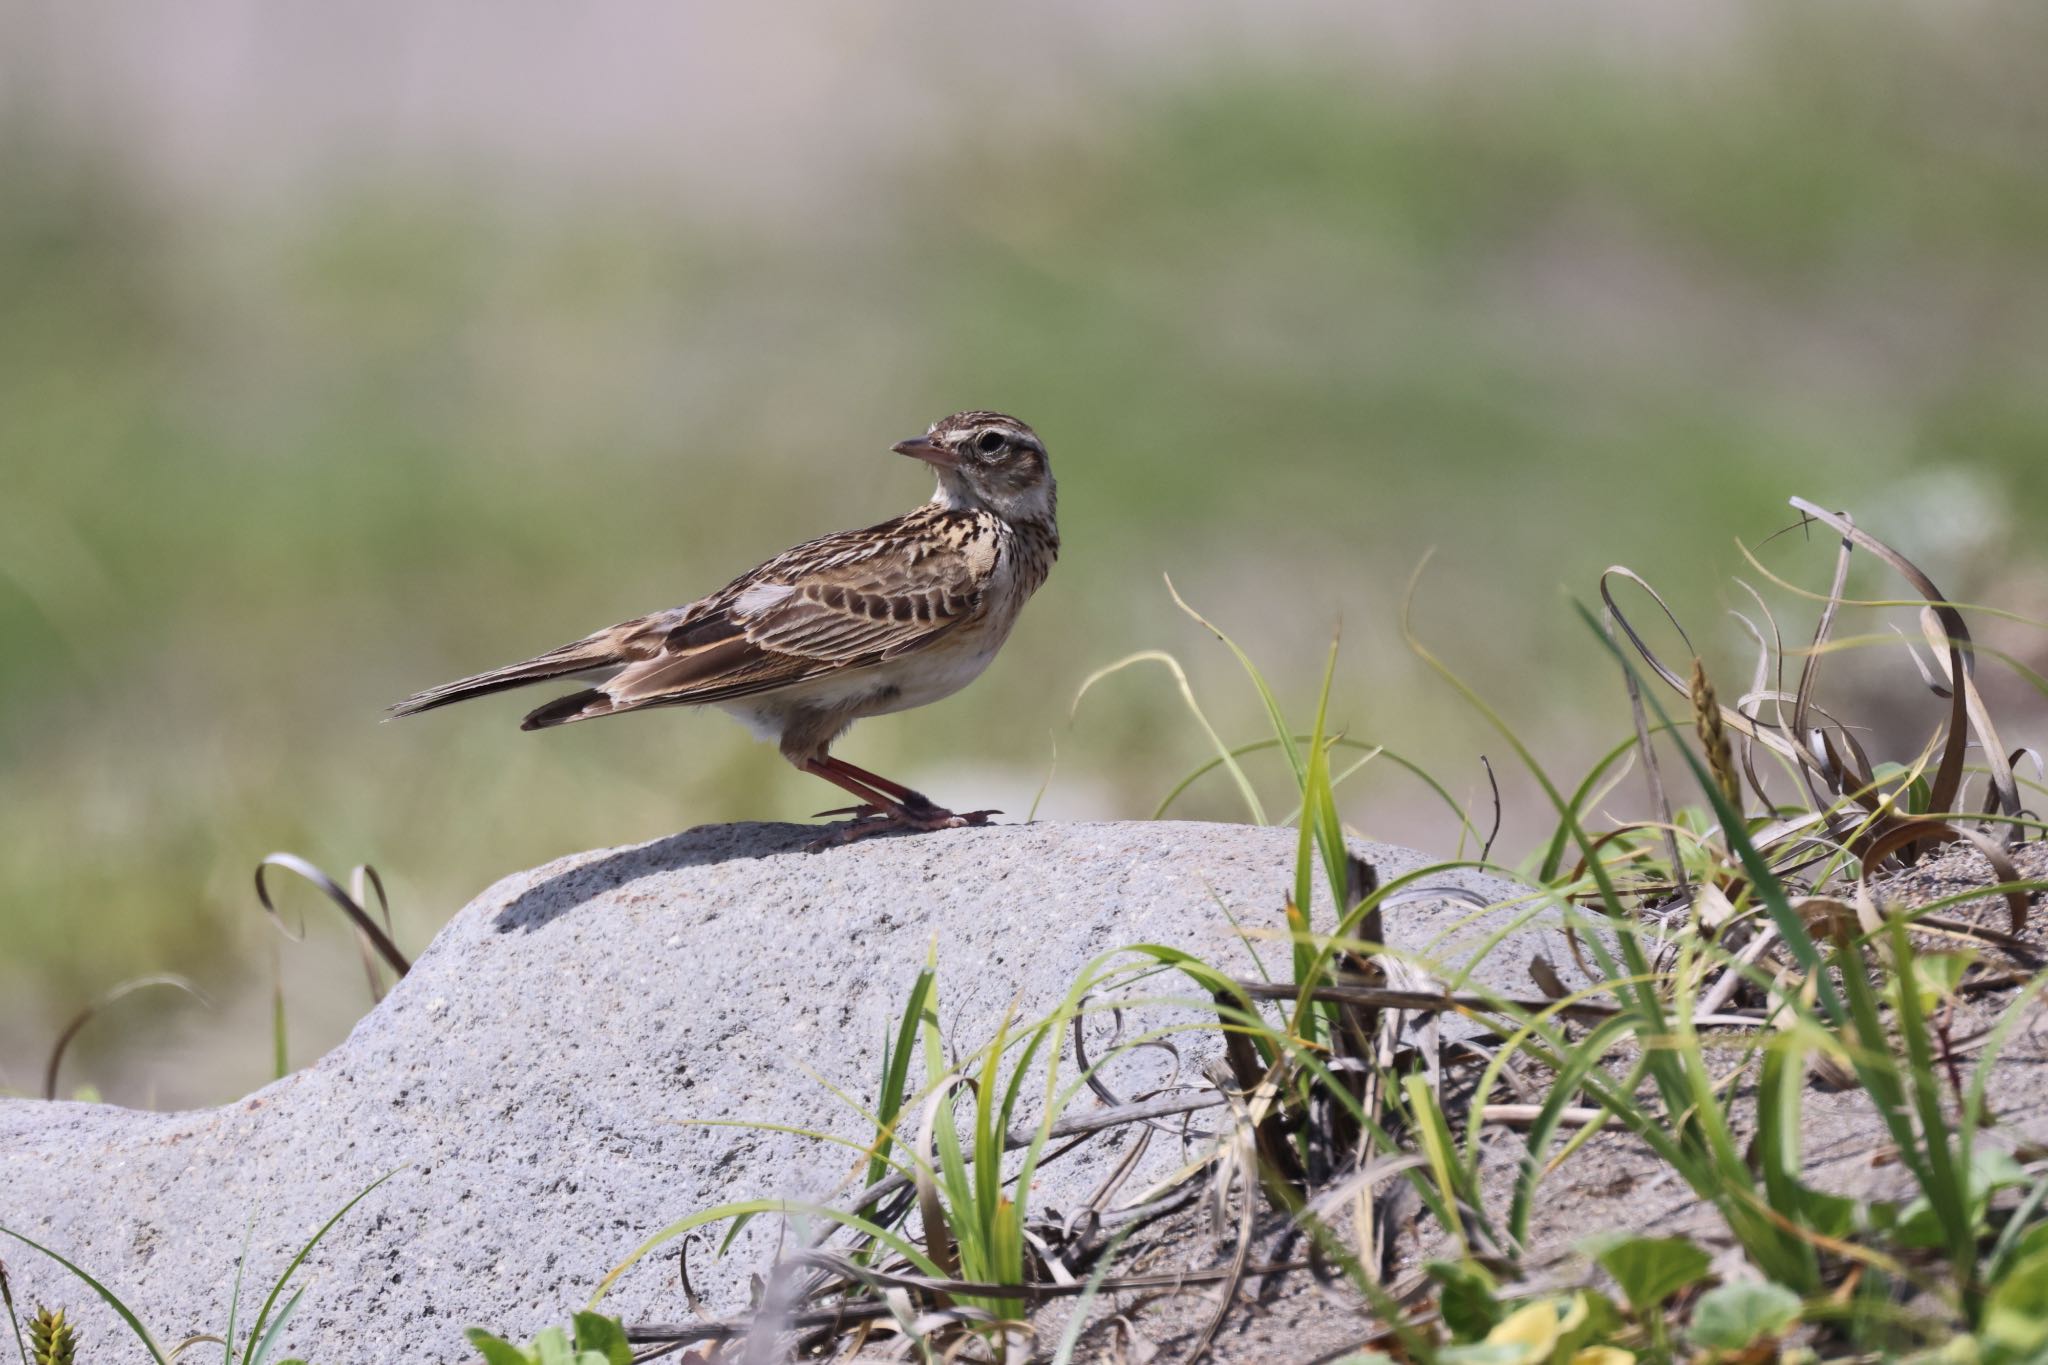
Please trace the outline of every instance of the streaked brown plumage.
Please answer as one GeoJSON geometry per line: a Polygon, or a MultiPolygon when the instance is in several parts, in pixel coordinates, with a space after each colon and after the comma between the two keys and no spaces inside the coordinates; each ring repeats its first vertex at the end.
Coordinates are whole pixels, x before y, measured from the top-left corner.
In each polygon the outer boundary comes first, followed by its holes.
{"type": "Polygon", "coordinates": [[[581,678],[601,681],[532,710],[521,727],[533,729],[658,706],[715,705],[739,717],[761,737],[774,739],[790,762],[855,794],[865,819],[845,829],[842,839],[893,828],[929,829],[984,823],[991,812],[951,813],[909,789],[830,756],[829,747],[857,719],[934,702],[966,685],[986,667],[1057,557],[1056,489],[1042,441],[1021,421],[990,411],[968,411],[947,418],[893,449],[934,465],[939,486],[931,501],[890,521],[813,540],[786,551],[695,602],[621,623],[531,659],[421,692],[390,708],[398,717],[537,682],[581,678]]]}

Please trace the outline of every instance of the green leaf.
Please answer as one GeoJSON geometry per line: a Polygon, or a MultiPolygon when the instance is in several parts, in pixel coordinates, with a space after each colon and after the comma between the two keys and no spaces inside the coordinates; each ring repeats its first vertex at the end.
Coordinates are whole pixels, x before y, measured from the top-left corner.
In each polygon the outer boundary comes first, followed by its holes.
{"type": "MultiPolygon", "coordinates": [[[[2036,1223],[2017,1234],[2009,1244],[2003,1260],[2008,1264],[2017,1265],[2038,1255],[2048,1253],[2048,1220],[2036,1223]]],[[[1998,1278],[2003,1279],[2002,1273],[1998,1278]]]]}
{"type": "Polygon", "coordinates": [[[1521,1345],[1479,1342],[1445,1348],[1436,1354],[1435,1359],[1442,1365],[1520,1365],[1527,1352],[1521,1345]]]}
{"type": "Polygon", "coordinates": [[[1802,1306],[1799,1296],[1783,1286],[1771,1282],[1745,1281],[1721,1285],[1703,1294],[1694,1308],[1688,1335],[1695,1344],[1710,1349],[1742,1351],[1765,1337],[1777,1335],[1798,1319],[1802,1306]]]}
{"type": "Polygon", "coordinates": [[[1477,1262],[1432,1261],[1426,1267],[1428,1275],[1440,1284],[1439,1307],[1444,1323],[1459,1340],[1473,1341],[1482,1339],[1505,1315],[1496,1295],[1497,1280],[1477,1262]]]}
{"type": "MultiPolygon", "coordinates": [[[[1931,787],[1924,776],[1914,776],[1900,788],[1905,794],[1903,804],[1909,814],[1922,815],[1930,810],[1932,799],[1931,787]]],[[[1873,764],[1871,771],[1877,788],[1899,787],[1901,780],[1914,770],[1900,763],[1887,761],[1873,764]]]]}
{"type": "Polygon", "coordinates": [[[1576,1326],[1561,1332],[1557,1350],[1566,1360],[1583,1348],[1610,1342],[1626,1326],[1624,1316],[1608,1296],[1595,1290],[1580,1290],[1575,1296],[1577,1307],[1583,1309],[1583,1315],[1576,1326]]]}
{"type": "Polygon", "coordinates": [[[1924,1196],[1913,1199],[1898,1211],[1896,1224],[1891,1230],[1892,1240],[1902,1248],[1921,1250],[1940,1247],[1945,1239],[1943,1222],[1931,1201],[1924,1196]]]}
{"type": "Polygon", "coordinates": [[[633,1352],[620,1319],[586,1311],[574,1314],[574,1342],[579,1351],[596,1354],[608,1365],[632,1365],[633,1352]]]}
{"type": "Polygon", "coordinates": [[[531,1354],[510,1343],[480,1328],[470,1328],[466,1334],[468,1338],[482,1356],[487,1365],[530,1365],[534,1358],[531,1354]]]}
{"type": "Polygon", "coordinates": [[[1991,1289],[1983,1323],[1983,1333],[1988,1341],[2015,1354],[2030,1355],[2048,1344],[2048,1252],[2034,1254],[2017,1263],[2009,1274],[1991,1289]]]}
{"type": "Polygon", "coordinates": [[[1883,993],[1896,1009],[1900,1006],[1899,993],[1910,979],[1919,1011],[1930,1014],[1945,1000],[1953,997],[1966,971],[1977,959],[1975,954],[1964,952],[1922,952],[1912,958],[1909,970],[1888,980],[1883,993]]]}
{"type": "Polygon", "coordinates": [[[1652,1312],[1670,1296],[1707,1276],[1711,1258],[1691,1241],[1683,1237],[1649,1238],[1620,1234],[1590,1239],[1580,1244],[1614,1279],[1623,1291],[1631,1312],[1642,1318],[1652,1312]]]}
{"type": "MultiPolygon", "coordinates": [[[[1966,1182],[1966,1199],[1963,1214],[1972,1226],[1982,1229],[1991,1196],[1998,1190],[2031,1184],[2025,1171],[2009,1153],[1995,1148],[1984,1148],[1973,1151],[1966,1182]]],[[[1950,1239],[1941,1211],[1929,1196],[1921,1195],[1907,1202],[1898,1212],[1894,1238],[1902,1246],[1915,1249],[1940,1248],[1950,1239]]]]}
{"type": "Polygon", "coordinates": [[[2031,1183],[2031,1177],[2015,1158],[2007,1151],[1986,1147],[1972,1151],[1969,1185],[1971,1197],[1978,1200],[1988,1200],[1990,1195],[2001,1189],[2021,1187],[2031,1183]]]}
{"type": "Polygon", "coordinates": [[[532,1354],[538,1359],[539,1365],[576,1365],[565,1333],[558,1327],[551,1327],[542,1331],[535,1339],[532,1354]]]}
{"type": "Polygon", "coordinates": [[[1840,1240],[1848,1237],[1856,1230],[1862,1205],[1855,1199],[1818,1190],[1801,1184],[1797,1188],[1796,1201],[1803,1225],[1822,1237],[1840,1240]]]}

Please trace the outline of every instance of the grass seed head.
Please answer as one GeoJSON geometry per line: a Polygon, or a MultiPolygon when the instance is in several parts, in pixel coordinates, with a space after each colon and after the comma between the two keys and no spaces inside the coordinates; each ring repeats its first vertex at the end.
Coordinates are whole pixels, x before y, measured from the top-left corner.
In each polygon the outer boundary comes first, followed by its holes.
{"type": "Polygon", "coordinates": [[[32,1365],[74,1365],[77,1352],[77,1333],[62,1309],[53,1311],[45,1307],[39,1309],[29,1322],[32,1365]]]}
{"type": "Polygon", "coordinates": [[[1741,788],[1735,764],[1732,746],[1724,726],[1718,699],[1699,659],[1694,658],[1690,681],[1690,695],[1693,707],[1696,730],[1709,768],[1727,803],[1739,813],[1742,809],[1741,788]]]}

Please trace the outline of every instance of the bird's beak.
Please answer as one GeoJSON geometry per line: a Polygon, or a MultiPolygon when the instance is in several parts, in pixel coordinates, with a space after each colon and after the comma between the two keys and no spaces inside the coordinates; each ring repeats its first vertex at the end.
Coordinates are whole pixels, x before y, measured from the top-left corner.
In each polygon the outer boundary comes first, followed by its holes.
{"type": "Polygon", "coordinates": [[[897,442],[892,448],[894,452],[923,460],[939,468],[956,468],[959,462],[957,453],[932,441],[928,436],[921,436],[897,442]]]}

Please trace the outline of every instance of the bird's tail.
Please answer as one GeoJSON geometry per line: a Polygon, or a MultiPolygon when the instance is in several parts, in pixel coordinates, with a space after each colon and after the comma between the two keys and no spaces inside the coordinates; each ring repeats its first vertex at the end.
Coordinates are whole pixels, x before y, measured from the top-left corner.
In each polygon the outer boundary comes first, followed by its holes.
{"type": "Polygon", "coordinates": [[[613,671],[622,663],[609,639],[591,639],[564,646],[541,656],[424,690],[387,708],[391,718],[413,715],[462,701],[536,683],[559,679],[604,674],[613,671]]]}
{"type": "Polygon", "coordinates": [[[530,731],[603,715],[610,714],[614,706],[613,698],[603,689],[594,688],[567,694],[537,708],[522,719],[521,729],[530,731]]]}

